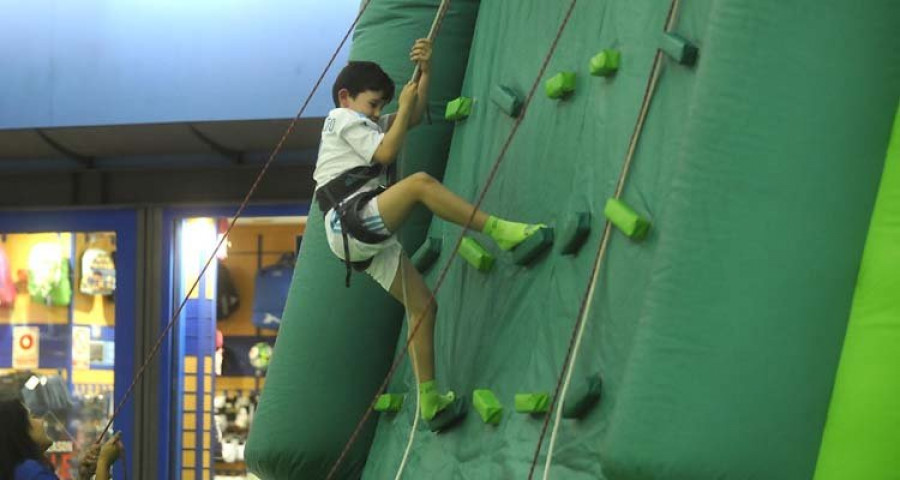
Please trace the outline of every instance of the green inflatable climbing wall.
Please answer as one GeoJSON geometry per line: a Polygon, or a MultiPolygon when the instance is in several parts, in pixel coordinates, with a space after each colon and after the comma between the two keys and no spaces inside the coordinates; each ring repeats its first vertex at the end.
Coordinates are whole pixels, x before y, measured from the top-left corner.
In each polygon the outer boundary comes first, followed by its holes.
{"type": "MultiPolygon", "coordinates": [[[[857,283],[900,91],[900,2],[893,0],[684,0],[675,4],[669,32],[664,32],[672,1],[588,0],[453,0],[435,45],[432,124],[418,129],[403,154],[404,174],[424,169],[464,197],[475,200],[486,187],[483,209],[503,217],[553,226],[553,246],[531,259],[500,251],[478,233],[468,232],[496,257],[492,270],[480,271],[452,252],[462,229],[419,212],[402,236],[409,255],[435,238],[443,247],[425,277],[433,287],[443,271],[435,341],[438,384],[471,400],[473,390],[490,390],[503,407],[498,423],[485,423],[473,408],[459,425],[436,435],[421,423],[413,430],[415,384],[407,360],[390,380],[386,393],[410,393],[398,413],[373,415],[332,477],[342,479],[527,479],[547,413],[517,413],[545,392],[553,399],[603,237],[607,214],[616,221],[600,264],[565,404],[569,408],[599,386],[600,402],[561,419],[554,442],[548,431],[536,462],[535,479],[803,479],[820,478],[879,479],[870,463],[897,466],[889,448],[867,450],[856,470],[832,454],[853,441],[840,435],[862,431],[851,422],[893,422],[876,441],[900,443],[900,420],[887,408],[854,415],[851,404],[837,402],[886,381],[883,392],[896,391],[896,378],[855,381],[861,356],[845,352],[838,391],[834,388],[857,283]],[[616,189],[651,78],[650,104],[620,196],[616,189]],[[444,121],[444,106],[460,95],[473,100],[468,118],[444,121]],[[517,117],[510,114],[516,101],[524,102],[537,79],[539,88],[517,117]],[[491,178],[492,167],[511,134],[509,149],[491,178]],[[583,246],[577,243],[578,223],[590,228],[583,246]],[[830,410],[835,422],[823,447],[823,433],[830,410]]],[[[325,245],[321,213],[313,210],[275,353],[247,449],[250,468],[265,479],[326,479],[406,340],[402,308],[365,275],[355,275],[350,290],[343,286],[343,267],[325,245]]],[[[379,61],[399,85],[409,79],[408,47],[427,32],[440,0],[371,0],[356,30],[351,58],[379,61]]],[[[866,252],[866,262],[878,265],[877,255],[897,255],[884,234],[866,252]]],[[[898,211],[896,194],[879,195],[880,225],[898,211]]],[[[871,374],[890,376],[890,367],[871,374]]]]}

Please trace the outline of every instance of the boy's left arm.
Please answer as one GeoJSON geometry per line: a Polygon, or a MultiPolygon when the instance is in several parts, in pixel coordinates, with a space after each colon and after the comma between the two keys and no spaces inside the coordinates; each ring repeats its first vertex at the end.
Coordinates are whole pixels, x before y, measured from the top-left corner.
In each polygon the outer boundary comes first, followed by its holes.
{"type": "Polygon", "coordinates": [[[428,101],[427,97],[430,80],[431,68],[432,44],[430,40],[426,39],[420,39],[415,42],[410,54],[410,59],[418,64],[421,74],[418,83],[418,92],[416,104],[410,122],[410,128],[419,124],[424,116],[428,105],[428,101]]]}
{"type": "Polygon", "coordinates": [[[418,84],[418,96],[413,116],[411,120],[410,127],[418,125],[424,117],[428,104],[427,96],[430,76],[430,74],[423,71],[418,84]]]}

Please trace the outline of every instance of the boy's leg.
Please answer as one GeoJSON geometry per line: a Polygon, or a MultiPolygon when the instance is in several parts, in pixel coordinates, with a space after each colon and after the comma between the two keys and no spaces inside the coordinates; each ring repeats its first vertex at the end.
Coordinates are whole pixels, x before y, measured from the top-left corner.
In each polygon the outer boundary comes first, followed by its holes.
{"type": "Polygon", "coordinates": [[[431,293],[420,274],[409,260],[405,253],[401,253],[400,264],[390,289],[390,294],[405,306],[408,318],[408,330],[410,334],[418,321],[419,327],[409,346],[410,354],[413,359],[415,374],[419,383],[434,380],[433,336],[436,305],[433,301],[428,305],[431,293]],[[401,276],[401,268],[405,273],[405,279],[401,276]],[[403,291],[405,281],[406,295],[403,291]]]}
{"type": "Polygon", "coordinates": [[[424,420],[430,420],[454,400],[453,393],[439,394],[434,383],[434,351],[433,344],[436,304],[431,298],[431,292],[418,272],[405,253],[401,253],[399,266],[390,290],[391,294],[406,307],[408,319],[408,330],[411,335],[418,322],[418,327],[410,343],[409,351],[419,386],[421,413],[424,420]],[[404,285],[406,291],[404,296],[404,285]]]}
{"type": "Polygon", "coordinates": [[[437,216],[464,227],[471,217],[470,227],[475,231],[487,234],[504,250],[512,249],[535,232],[540,225],[531,225],[503,220],[486,214],[455,194],[431,176],[423,172],[419,172],[402,180],[391,186],[377,197],[378,210],[388,231],[396,232],[409,215],[415,205],[421,203],[437,216]]]}
{"type": "MultiPolygon", "coordinates": [[[[378,207],[383,220],[387,228],[392,232],[397,231],[417,203],[421,203],[440,218],[462,226],[466,224],[475,209],[473,205],[456,195],[431,176],[423,172],[418,172],[392,185],[384,192],[378,196],[378,207]]],[[[488,219],[488,215],[478,209],[470,225],[473,230],[482,231],[488,219]]]]}

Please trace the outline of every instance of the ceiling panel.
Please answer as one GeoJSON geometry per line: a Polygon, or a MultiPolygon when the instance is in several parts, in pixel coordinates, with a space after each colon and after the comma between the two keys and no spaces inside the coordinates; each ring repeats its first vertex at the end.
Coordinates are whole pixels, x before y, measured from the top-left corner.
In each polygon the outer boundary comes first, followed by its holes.
{"type": "MultiPolygon", "coordinates": [[[[42,129],[0,130],[0,161],[14,159],[61,158],[66,156],[57,147],[79,156],[96,158],[186,154],[203,154],[216,153],[218,148],[239,152],[267,152],[274,148],[290,123],[290,119],[256,120],[126,125],[42,129]]],[[[323,118],[300,119],[285,143],[284,151],[314,149],[318,144],[323,118]]]]}

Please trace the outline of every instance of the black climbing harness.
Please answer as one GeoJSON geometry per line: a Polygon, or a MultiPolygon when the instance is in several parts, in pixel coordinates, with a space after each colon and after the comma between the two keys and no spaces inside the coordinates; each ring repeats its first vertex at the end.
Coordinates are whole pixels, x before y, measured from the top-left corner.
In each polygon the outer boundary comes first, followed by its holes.
{"type": "Polygon", "coordinates": [[[378,177],[385,171],[384,167],[378,164],[367,166],[356,167],[345,172],[333,180],[318,188],[316,192],[317,203],[325,216],[329,210],[334,209],[337,217],[341,224],[341,232],[346,270],[345,286],[349,288],[352,270],[364,271],[371,265],[372,257],[358,261],[351,261],[349,250],[349,236],[368,244],[377,244],[385,241],[392,235],[375,232],[364,225],[360,215],[360,210],[373,198],[386,190],[386,186],[380,186],[374,189],[353,195],[370,181],[378,177]]]}

